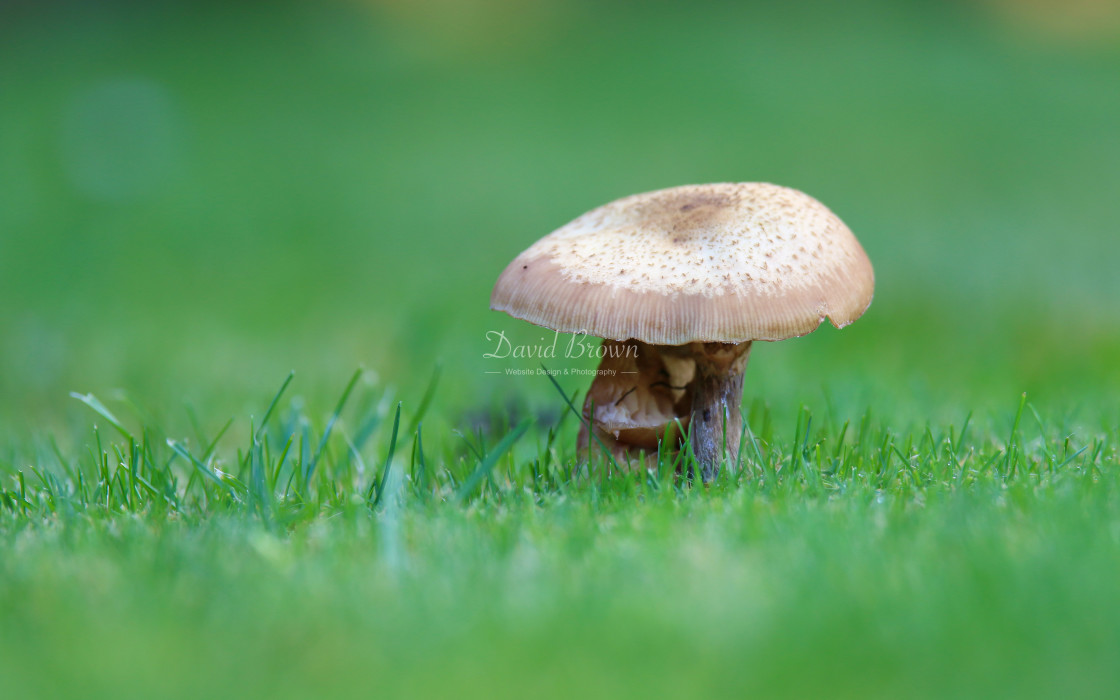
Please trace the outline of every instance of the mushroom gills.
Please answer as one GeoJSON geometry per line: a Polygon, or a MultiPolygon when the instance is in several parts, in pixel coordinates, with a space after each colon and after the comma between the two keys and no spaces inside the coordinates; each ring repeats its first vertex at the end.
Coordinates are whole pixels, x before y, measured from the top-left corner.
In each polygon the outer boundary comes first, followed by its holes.
{"type": "Polygon", "coordinates": [[[583,410],[584,423],[580,431],[578,442],[581,454],[587,455],[589,449],[595,449],[600,441],[620,464],[653,459],[646,467],[656,466],[656,456],[659,444],[674,450],[679,447],[681,439],[677,426],[687,428],[690,419],[692,402],[692,385],[696,376],[696,362],[690,357],[662,351],[667,347],[651,345],[637,340],[616,341],[607,339],[603,341],[600,366],[585,399],[583,410]],[[590,440],[589,423],[598,440],[590,440]]]}
{"type": "Polygon", "coordinates": [[[737,343],[696,342],[678,346],[651,345],[637,340],[617,341],[603,340],[602,359],[585,401],[578,443],[581,454],[587,456],[596,444],[606,447],[620,466],[644,466],[648,469],[656,468],[658,450],[678,450],[684,441],[678,428],[688,430],[692,450],[705,482],[713,481],[721,463],[737,455],[742,429],[741,402],[744,372],[752,342],[737,343]],[[597,440],[592,441],[589,424],[597,440]]]}

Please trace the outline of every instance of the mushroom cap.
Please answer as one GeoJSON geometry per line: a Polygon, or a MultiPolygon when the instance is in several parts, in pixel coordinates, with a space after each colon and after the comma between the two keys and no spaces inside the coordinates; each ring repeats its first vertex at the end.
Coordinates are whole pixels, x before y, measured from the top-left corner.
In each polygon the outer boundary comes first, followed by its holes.
{"type": "Polygon", "coordinates": [[[683,186],[625,197],[590,211],[541,239],[515,258],[500,275],[491,296],[491,308],[551,329],[618,340],[635,339],[655,345],[679,345],[695,341],[730,342],[783,339],[813,332],[827,317],[838,329],[858,319],[873,300],[874,274],[868,257],[846,225],[821,203],[800,191],[767,183],[722,183],[683,186]]]}

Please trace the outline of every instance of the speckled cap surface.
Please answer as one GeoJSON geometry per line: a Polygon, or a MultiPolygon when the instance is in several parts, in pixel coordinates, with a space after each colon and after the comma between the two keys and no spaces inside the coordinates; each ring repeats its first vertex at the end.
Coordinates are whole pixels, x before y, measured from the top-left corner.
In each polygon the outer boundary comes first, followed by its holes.
{"type": "Polygon", "coordinates": [[[797,190],[765,183],[723,183],[683,186],[625,197],[590,211],[536,242],[507,266],[498,279],[491,296],[491,308],[548,328],[619,340],[632,338],[655,345],[678,345],[695,341],[741,342],[749,340],[778,340],[813,332],[827,317],[838,329],[854,321],[870,306],[875,279],[869,259],[847,226],[820,202],[797,190]]]}

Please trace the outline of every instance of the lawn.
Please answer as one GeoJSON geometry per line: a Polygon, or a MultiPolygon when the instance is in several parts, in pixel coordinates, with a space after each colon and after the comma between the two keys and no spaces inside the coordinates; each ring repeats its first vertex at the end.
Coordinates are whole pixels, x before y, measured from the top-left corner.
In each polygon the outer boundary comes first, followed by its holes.
{"type": "MultiPolygon", "coordinates": [[[[1017,14],[1020,3],[636,6],[623,3],[363,2],[239,4],[9,4],[0,10],[0,695],[10,698],[408,696],[1115,697],[1120,690],[1120,279],[1116,272],[1120,147],[1117,25],[1017,14]],[[485,358],[488,330],[533,343],[549,332],[487,310],[490,287],[506,263],[533,241],[588,209],[624,195],[688,182],[773,181],[814,194],[850,225],[876,267],[876,301],[852,327],[755,347],[746,373],[744,449],[712,486],[688,484],[671,455],[650,475],[576,470],[577,407],[590,380],[573,371],[550,382],[534,360],[485,358]]],[[[549,369],[589,370],[592,360],[556,358],[549,369]]]]}

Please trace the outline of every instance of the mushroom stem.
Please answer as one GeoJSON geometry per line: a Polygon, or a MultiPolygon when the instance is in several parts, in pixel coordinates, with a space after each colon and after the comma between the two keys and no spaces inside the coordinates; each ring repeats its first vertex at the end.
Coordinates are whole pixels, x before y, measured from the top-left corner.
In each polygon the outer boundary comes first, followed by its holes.
{"type": "Polygon", "coordinates": [[[741,406],[744,372],[752,343],[748,341],[740,344],[695,343],[696,375],[692,385],[692,414],[690,424],[690,444],[704,482],[708,483],[714,480],[725,457],[733,458],[738,454],[742,427],[741,406]]]}
{"type": "Polygon", "coordinates": [[[751,345],[750,341],[739,343],[695,342],[677,346],[655,346],[633,340],[623,341],[603,340],[603,357],[597,374],[588,392],[583,409],[584,424],[577,439],[580,452],[589,455],[593,443],[602,443],[620,464],[635,462],[648,467],[660,448],[676,449],[681,440],[674,431],[678,423],[690,430],[690,445],[705,484],[714,480],[725,458],[737,456],[742,430],[741,404],[744,372],[751,345]]]}

